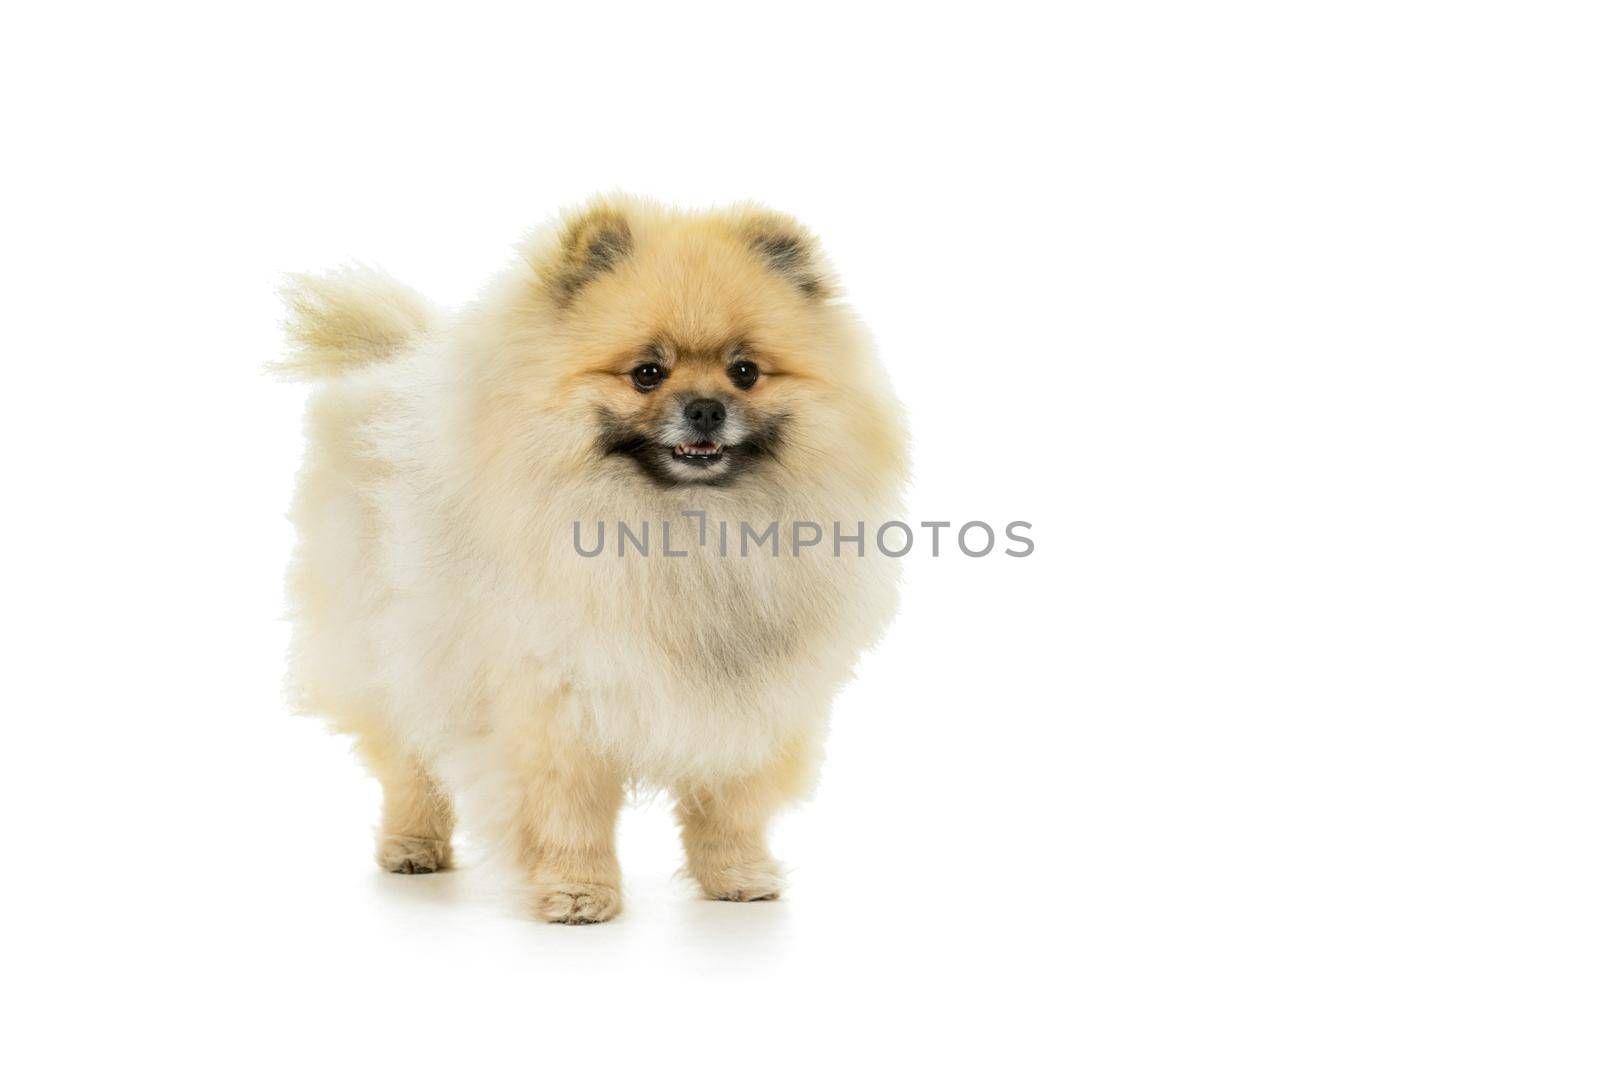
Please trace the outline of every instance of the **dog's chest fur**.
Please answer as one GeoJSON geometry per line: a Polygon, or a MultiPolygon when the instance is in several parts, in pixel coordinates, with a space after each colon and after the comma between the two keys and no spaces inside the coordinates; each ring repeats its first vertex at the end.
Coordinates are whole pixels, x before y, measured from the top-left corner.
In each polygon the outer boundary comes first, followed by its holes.
{"type": "Polygon", "coordinates": [[[795,553],[787,531],[776,557],[765,546],[742,555],[735,535],[725,556],[716,532],[700,547],[696,521],[681,519],[673,524],[672,544],[687,548],[687,557],[661,556],[659,522],[651,534],[651,556],[642,558],[630,544],[622,556],[609,538],[601,556],[582,559],[568,545],[567,560],[547,570],[536,596],[557,624],[548,652],[575,696],[574,710],[597,743],[654,777],[678,774],[725,774],[757,765],[794,736],[818,730],[834,692],[847,675],[855,650],[872,639],[893,610],[894,575],[886,560],[833,555],[830,542],[795,553]]]}

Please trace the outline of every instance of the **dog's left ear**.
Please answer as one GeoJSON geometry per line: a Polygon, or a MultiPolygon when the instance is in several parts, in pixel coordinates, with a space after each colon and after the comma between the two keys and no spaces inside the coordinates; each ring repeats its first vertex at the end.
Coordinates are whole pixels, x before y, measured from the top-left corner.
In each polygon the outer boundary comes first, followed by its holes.
{"type": "Polygon", "coordinates": [[[819,300],[829,297],[832,291],[825,263],[813,235],[793,219],[775,212],[763,211],[750,218],[744,228],[744,235],[749,246],[770,270],[786,279],[808,298],[819,300]]]}

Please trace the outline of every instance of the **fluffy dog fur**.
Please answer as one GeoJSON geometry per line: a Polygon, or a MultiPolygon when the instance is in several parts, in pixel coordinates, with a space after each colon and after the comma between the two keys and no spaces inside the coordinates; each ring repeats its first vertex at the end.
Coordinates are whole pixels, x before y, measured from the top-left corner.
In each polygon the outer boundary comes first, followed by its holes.
{"type": "Polygon", "coordinates": [[[377,858],[388,871],[414,873],[448,867],[456,815],[523,873],[536,915],[567,924],[609,920],[622,903],[613,826],[630,787],[665,787],[675,796],[688,868],[709,896],[735,901],[775,897],[782,883],[764,836],[773,812],[809,788],[832,696],[894,612],[895,563],[873,550],[871,530],[897,513],[906,462],[901,416],[862,329],[842,304],[811,236],[790,218],[755,207],[692,214],[633,199],[604,198],[535,235],[476,303],[448,318],[390,278],[362,270],[294,280],[286,292],[292,350],[281,370],[317,382],[307,413],[308,450],[292,514],[301,538],[289,580],[295,625],[290,689],[298,704],[348,733],[385,792],[377,858]],[[726,404],[726,456],[703,468],[672,453],[687,401],[701,396],[726,404]],[[573,546],[576,522],[587,540],[618,522],[655,528],[654,552],[580,556],[573,546]],[[716,552],[718,522],[780,527],[781,551],[716,552]],[[816,522],[831,534],[822,546],[800,552],[791,542],[794,521],[816,522]],[[849,533],[866,523],[867,553],[830,551],[833,522],[849,533]],[[733,360],[755,363],[761,375],[748,389],[731,380],[733,360]],[[646,391],[633,376],[647,362],[660,368],[660,383],[646,391]],[[673,521],[672,542],[683,558],[661,555],[660,522],[673,521]],[[712,535],[701,549],[700,522],[681,512],[703,509],[712,535]]]}

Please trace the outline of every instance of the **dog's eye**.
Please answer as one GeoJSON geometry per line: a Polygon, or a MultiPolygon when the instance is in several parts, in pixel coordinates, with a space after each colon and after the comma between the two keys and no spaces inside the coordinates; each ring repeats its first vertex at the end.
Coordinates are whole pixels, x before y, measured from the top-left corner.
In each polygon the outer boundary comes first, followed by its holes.
{"type": "Polygon", "coordinates": [[[728,371],[729,376],[734,385],[741,389],[749,389],[755,384],[760,374],[759,368],[753,363],[749,361],[739,361],[731,366],[728,371]]]}
{"type": "Polygon", "coordinates": [[[634,384],[640,391],[648,391],[656,388],[664,378],[664,372],[658,364],[648,363],[637,367],[630,373],[634,384]]]}

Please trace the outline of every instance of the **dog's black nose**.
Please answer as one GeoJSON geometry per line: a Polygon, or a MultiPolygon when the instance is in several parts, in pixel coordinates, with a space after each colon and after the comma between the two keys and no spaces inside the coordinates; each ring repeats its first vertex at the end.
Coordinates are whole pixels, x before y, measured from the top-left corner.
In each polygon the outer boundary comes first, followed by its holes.
{"type": "Polygon", "coordinates": [[[684,417],[697,431],[709,435],[715,432],[726,419],[725,405],[716,399],[702,398],[689,402],[684,409],[684,417]]]}

